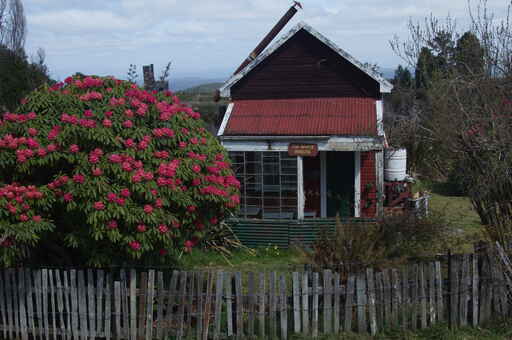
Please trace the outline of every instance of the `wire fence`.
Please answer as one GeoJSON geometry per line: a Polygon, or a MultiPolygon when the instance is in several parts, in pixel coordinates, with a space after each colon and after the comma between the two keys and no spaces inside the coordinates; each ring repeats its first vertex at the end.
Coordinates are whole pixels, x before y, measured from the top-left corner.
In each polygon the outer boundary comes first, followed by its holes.
{"type": "Polygon", "coordinates": [[[505,253],[489,248],[474,254],[450,255],[441,260],[407,265],[402,268],[377,271],[370,267],[355,273],[342,273],[330,270],[282,272],[236,272],[214,271],[195,272],[166,270],[114,269],[110,270],[42,269],[15,268],[0,271],[0,336],[4,339],[93,339],[164,339],[175,338],[218,339],[232,337],[288,338],[295,333],[311,337],[342,332],[354,332],[376,334],[384,328],[397,327],[411,330],[425,328],[440,322],[447,322],[453,327],[470,325],[477,326],[497,317],[509,317],[512,309],[510,303],[512,269],[505,253]]]}

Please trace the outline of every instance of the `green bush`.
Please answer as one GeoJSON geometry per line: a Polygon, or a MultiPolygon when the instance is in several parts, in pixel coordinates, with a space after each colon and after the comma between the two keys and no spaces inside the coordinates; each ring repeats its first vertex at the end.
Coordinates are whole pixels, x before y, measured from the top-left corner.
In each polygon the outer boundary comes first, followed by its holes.
{"type": "Polygon", "coordinates": [[[168,92],[147,92],[128,82],[112,78],[86,77],[78,75],[51,87],[44,87],[32,93],[14,113],[5,113],[0,123],[0,231],[3,240],[0,255],[4,265],[12,264],[26,246],[33,246],[38,240],[43,249],[60,249],[60,253],[69,255],[75,264],[103,265],[129,262],[148,263],[167,261],[179,252],[189,251],[200,242],[208,228],[219,223],[226,214],[230,214],[239,204],[239,183],[232,172],[225,150],[211,134],[206,131],[198,113],[180,103],[179,99],[168,92]]]}

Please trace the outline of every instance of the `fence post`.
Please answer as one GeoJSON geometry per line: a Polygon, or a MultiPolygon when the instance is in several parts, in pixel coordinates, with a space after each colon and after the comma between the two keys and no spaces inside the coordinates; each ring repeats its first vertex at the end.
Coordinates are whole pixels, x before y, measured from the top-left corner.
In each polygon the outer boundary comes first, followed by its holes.
{"type": "Polygon", "coordinates": [[[447,318],[449,325],[450,328],[453,328],[452,315],[451,311],[452,303],[452,284],[451,286],[452,279],[452,256],[451,249],[448,249],[447,255],[448,269],[448,283],[447,288],[448,286],[447,303],[447,318]]]}

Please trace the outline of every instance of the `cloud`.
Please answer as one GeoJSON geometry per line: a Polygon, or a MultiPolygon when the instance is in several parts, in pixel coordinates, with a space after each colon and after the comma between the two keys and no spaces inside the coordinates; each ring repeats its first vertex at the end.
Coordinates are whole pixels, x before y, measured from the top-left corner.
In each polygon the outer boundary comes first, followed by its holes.
{"type": "MultiPolygon", "coordinates": [[[[88,0],[24,0],[29,28],[27,49],[35,51],[37,47],[45,48],[50,71],[61,78],[72,72],[81,70],[93,73],[124,75],[130,63],[165,65],[169,59],[173,60],[173,75],[210,75],[215,72],[229,73],[241,62],[291,5],[290,0],[88,0]]],[[[383,66],[394,66],[400,61],[389,48],[388,42],[396,33],[404,39],[407,35],[407,21],[411,18],[417,21],[431,13],[442,18],[449,13],[458,18],[462,28],[467,22],[467,0],[397,0],[393,1],[371,0],[303,0],[304,10],[299,12],[284,30],[303,19],[359,59],[378,63],[383,66]]],[[[488,0],[488,7],[496,13],[501,14],[506,6],[505,0],[488,0]]]]}

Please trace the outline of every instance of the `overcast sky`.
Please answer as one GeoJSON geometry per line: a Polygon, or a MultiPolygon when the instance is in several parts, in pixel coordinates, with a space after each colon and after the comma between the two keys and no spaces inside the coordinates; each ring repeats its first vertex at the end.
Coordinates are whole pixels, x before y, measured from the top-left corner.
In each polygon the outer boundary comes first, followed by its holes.
{"type": "MultiPolygon", "coordinates": [[[[53,77],[60,80],[76,72],[103,75],[111,74],[125,79],[130,62],[138,66],[141,78],[141,65],[153,63],[158,74],[168,61],[172,61],[171,77],[198,76],[204,78],[226,77],[235,69],[291,5],[292,1],[286,0],[24,0],[28,26],[27,52],[34,53],[39,46],[45,49],[49,68],[53,77]]],[[[281,34],[288,30],[299,21],[305,21],[362,62],[378,63],[382,67],[395,67],[401,60],[392,52],[388,42],[395,34],[406,39],[408,18],[419,20],[432,13],[436,16],[444,17],[448,14],[456,18],[460,27],[467,25],[467,0],[302,0],[304,10],[297,13],[281,34]]],[[[503,0],[488,0],[488,8],[502,16],[509,1],[503,0]]]]}

